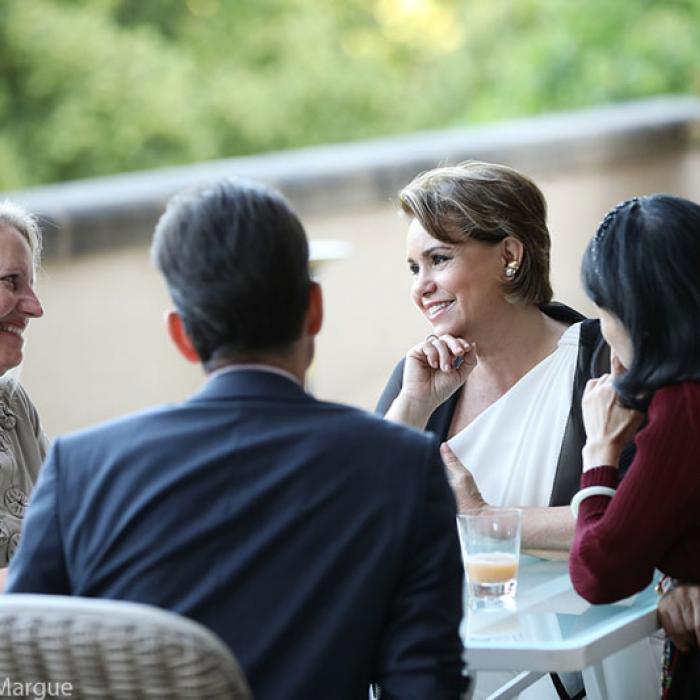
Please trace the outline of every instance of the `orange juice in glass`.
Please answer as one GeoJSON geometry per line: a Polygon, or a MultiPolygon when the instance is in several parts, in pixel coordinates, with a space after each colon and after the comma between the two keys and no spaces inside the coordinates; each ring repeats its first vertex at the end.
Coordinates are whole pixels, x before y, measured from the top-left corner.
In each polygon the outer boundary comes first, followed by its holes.
{"type": "Polygon", "coordinates": [[[475,512],[458,515],[458,528],[464,563],[467,575],[471,603],[486,602],[500,604],[512,601],[516,592],[521,530],[521,510],[506,508],[491,508],[475,512]]]}

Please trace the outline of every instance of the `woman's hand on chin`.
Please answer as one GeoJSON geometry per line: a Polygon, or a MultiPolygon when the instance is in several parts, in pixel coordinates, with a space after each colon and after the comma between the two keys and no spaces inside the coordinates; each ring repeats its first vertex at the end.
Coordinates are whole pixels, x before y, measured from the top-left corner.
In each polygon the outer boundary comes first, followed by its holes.
{"type": "Polygon", "coordinates": [[[447,443],[442,443],[440,450],[442,458],[446,468],[447,477],[456,499],[458,512],[463,513],[469,511],[479,511],[489,506],[483,498],[471,472],[462,464],[447,443]]]}
{"type": "Polygon", "coordinates": [[[614,376],[610,374],[605,374],[600,377],[587,382],[582,401],[583,420],[586,433],[586,443],[583,449],[583,471],[599,466],[618,466],[620,453],[624,447],[633,437],[642,423],[644,417],[641,412],[627,408],[621,405],[613,384],[614,376]]]}
{"type": "Polygon", "coordinates": [[[476,344],[446,334],[439,337],[430,334],[424,341],[410,349],[405,360],[402,389],[385,415],[388,420],[413,426],[424,430],[432,413],[457,390],[462,386],[477,363],[476,344]]]}
{"type": "Polygon", "coordinates": [[[402,394],[407,398],[424,403],[434,410],[462,386],[477,363],[476,346],[463,339],[447,334],[439,336],[431,335],[408,351],[404,368],[402,394]]]}

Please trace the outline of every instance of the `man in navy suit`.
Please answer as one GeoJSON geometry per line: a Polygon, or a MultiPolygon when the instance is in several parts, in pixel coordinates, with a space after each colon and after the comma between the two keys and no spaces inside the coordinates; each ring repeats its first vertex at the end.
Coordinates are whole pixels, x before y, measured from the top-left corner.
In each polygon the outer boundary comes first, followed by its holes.
{"type": "Polygon", "coordinates": [[[7,591],[68,594],[134,601],[167,608],[199,621],[217,633],[237,655],[257,700],[324,698],[366,700],[370,681],[380,684],[384,698],[458,699],[467,686],[458,631],[462,610],[462,573],[455,524],[455,506],[434,437],[395,425],[353,408],[315,400],[302,388],[323,316],[320,287],[308,277],[308,243],[302,225],[280,194],[250,182],[224,181],[172,199],[156,228],[152,253],[175,304],[167,319],[168,332],[184,358],[201,363],[208,377],[204,387],[186,402],[153,409],[55,440],[28,509],[20,546],[10,566],[7,591]]]}

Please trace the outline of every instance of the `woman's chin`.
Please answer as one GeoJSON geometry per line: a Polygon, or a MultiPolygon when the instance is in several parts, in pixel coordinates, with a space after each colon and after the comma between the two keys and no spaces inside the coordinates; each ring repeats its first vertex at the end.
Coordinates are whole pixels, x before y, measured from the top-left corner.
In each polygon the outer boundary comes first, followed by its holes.
{"type": "Polygon", "coordinates": [[[443,335],[450,335],[454,337],[462,337],[463,334],[461,330],[457,328],[453,325],[448,323],[436,323],[431,325],[433,334],[439,337],[443,335]]]}
{"type": "Polygon", "coordinates": [[[21,356],[18,358],[3,358],[3,360],[0,360],[0,377],[5,377],[13,370],[20,366],[22,360],[21,356]]]}

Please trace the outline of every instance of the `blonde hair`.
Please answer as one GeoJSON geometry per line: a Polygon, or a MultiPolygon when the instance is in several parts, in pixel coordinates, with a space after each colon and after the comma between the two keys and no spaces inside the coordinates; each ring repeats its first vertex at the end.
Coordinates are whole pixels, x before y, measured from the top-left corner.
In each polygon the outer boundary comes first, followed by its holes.
{"type": "Polygon", "coordinates": [[[441,167],[420,174],[398,194],[402,211],[416,219],[431,236],[438,240],[455,244],[471,239],[493,246],[509,236],[520,241],[525,249],[520,267],[513,280],[504,280],[506,295],[510,301],[528,304],[545,304],[552,300],[552,290],[549,278],[550,238],[546,223],[547,209],[543,194],[530,178],[507,166],[476,161],[465,161],[455,166],[441,167]]]}
{"type": "Polygon", "coordinates": [[[27,242],[31,250],[34,267],[38,267],[41,258],[42,242],[42,234],[36,217],[21,206],[9,200],[0,201],[0,224],[4,224],[15,228],[27,242]]]}

